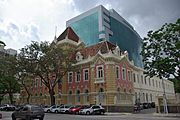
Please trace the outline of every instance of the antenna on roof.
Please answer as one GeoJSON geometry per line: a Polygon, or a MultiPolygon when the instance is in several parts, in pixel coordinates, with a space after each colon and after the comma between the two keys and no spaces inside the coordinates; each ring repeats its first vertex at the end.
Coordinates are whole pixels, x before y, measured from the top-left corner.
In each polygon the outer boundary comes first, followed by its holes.
{"type": "Polygon", "coordinates": [[[57,30],[57,26],[55,26],[55,32],[54,41],[56,44],[57,40],[56,34],[57,30]]]}
{"type": "Polygon", "coordinates": [[[55,28],[55,36],[56,38],[57,27],[56,25],[55,28]]]}

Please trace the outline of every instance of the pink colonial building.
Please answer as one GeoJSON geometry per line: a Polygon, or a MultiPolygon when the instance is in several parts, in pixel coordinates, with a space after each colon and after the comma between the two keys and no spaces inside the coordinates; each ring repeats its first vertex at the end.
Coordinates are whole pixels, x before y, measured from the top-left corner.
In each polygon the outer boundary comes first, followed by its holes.
{"type": "MultiPolygon", "coordinates": [[[[133,71],[139,69],[134,66],[132,62],[129,61],[127,52],[120,49],[119,46],[113,44],[107,41],[102,41],[97,44],[90,46],[86,47],[84,43],[80,41],[79,37],[75,33],[69,26],[58,38],[54,40],[57,45],[66,49],[73,49],[75,53],[74,54],[76,62],[77,63],[73,64],[74,68],[65,75],[61,83],[58,84],[56,88],[56,104],[71,104],[75,105],[99,104],[103,105],[107,111],[114,111],[119,112],[123,111],[129,112],[133,111],[133,98],[134,94],[133,79],[133,71]]],[[[41,83],[39,79],[35,79],[34,83],[32,87],[33,93],[31,100],[32,103],[37,103],[46,105],[50,105],[50,98],[47,89],[41,83]]]]}

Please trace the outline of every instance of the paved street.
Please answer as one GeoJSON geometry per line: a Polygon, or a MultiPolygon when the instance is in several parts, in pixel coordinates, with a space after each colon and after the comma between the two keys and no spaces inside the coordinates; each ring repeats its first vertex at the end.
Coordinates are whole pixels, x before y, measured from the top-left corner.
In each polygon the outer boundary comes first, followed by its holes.
{"type": "MultiPolygon", "coordinates": [[[[118,114],[118,113],[101,115],[88,115],[90,116],[84,115],[74,115],[62,114],[58,114],[46,113],[45,118],[44,120],[179,120],[179,118],[177,117],[169,117],[171,116],[167,117],[160,116],[153,114],[140,114],[142,113],[136,114],[128,114],[124,113],[124,114],[122,113],[118,114]]],[[[3,119],[1,120],[11,120],[11,113],[13,112],[3,112],[1,111],[2,115],[3,113],[3,119]]]]}

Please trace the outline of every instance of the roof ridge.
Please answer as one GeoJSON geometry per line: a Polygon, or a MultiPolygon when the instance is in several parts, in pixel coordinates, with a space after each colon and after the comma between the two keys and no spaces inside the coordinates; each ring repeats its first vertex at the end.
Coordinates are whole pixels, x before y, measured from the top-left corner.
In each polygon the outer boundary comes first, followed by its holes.
{"type": "Polygon", "coordinates": [[[79,36],[75,33],[71,27],[67,27],[64,31],[57,39],[57,41],[60,41],[65,39],[66,38],[67,38],[73,41],[78,43],[79,41],[79,36]]]}

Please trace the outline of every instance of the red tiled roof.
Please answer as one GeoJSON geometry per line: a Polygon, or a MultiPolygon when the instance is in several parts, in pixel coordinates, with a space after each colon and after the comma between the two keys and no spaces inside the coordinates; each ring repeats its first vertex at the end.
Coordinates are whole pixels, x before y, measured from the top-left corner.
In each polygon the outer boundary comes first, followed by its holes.
{"type": "Polygon", "coordinates": [[[73,30],[71,27],[67,27],[65,31],[57,38],[57,41],[60,41],[66,38],[67,36],[67,38],[76,42],[80,41],[79,40],[79,37],[78,36],[73,30]]]}
{"type": "Polygon", "coordinates": [[[110,52],[108,51],[111,50],[111,51],[115,49],[116,45],[113,44],[107,41],[103,41],[105,42],[101,42],[97,44],[84,48],[78,51],[82,54],[82,55],[85,59],[86,58],[90,55],[91,56],[95,56],[98,52],[100,50],[102,54],[110,52]]]}

